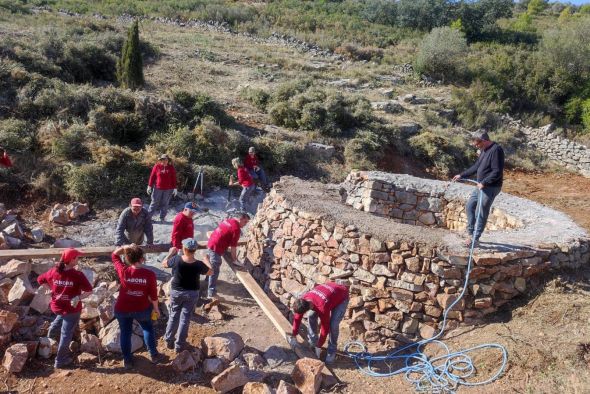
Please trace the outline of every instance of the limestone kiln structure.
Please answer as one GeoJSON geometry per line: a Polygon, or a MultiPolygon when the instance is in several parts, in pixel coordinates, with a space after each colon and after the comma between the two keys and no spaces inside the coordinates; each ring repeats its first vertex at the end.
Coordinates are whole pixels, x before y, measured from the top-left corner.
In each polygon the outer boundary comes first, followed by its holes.
{"type": "MultiPolygon", "coordinates": [[[[264,201],[250,227],[247,257],[253,266],[252,273],[270,296],[286,314],[294,299],[317,283],[342,280],[351,286],[351,299],[346,317],[350,335],[367,343],[372,351],[389,349],[409,340],[432,337],[438,330],[444,309],[449,307],[463,287],[469,251],[463,245],[460,230],[465,228],[466,220],[464,208],[471,186],[378,172],[352,172],[341,185],[328,185],[287,177],[281,179],[264,201]]],[[[544,272],[565,267],[575,268],[588,263],[590,256],[590,242],[587,234],[566,215],[533,202],[502,193],[496,200],[487,228],[474,255],[474,264],[466,296],[449,314],[451,328],[461,324],[476,324],[514,297],[525,292],[529,283],[544,272]]]]}

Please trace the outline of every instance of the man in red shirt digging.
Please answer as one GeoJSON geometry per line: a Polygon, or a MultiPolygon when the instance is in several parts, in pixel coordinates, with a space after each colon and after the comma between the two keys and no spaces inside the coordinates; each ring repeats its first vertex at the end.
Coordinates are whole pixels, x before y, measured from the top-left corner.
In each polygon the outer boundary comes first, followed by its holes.
{"type": "Polygon", "coordinates": [[[339,333],[339,325],[344,317],[349,301],[349,292],[347,287],[331,282],[315,286],[314,288],[306,293],[300,298],[296,300],[293,306],[294,315],[292,337],[288,338],[291,346],[297,345],[296,338],[302,318],[306,312],[311,311],[308,317],[308,322],[307,326],[309,343],[315,346],[315,353],[319,359],[321,354],[321,349],[329,332],[329,339],[327,355],[325,361],[329,363],[333,362],[335,358],[339,333]],[[318,326],[318,316],[320,321],[320,333],[319,340],[317,336],[318,326]]]}
{"type": "Polygon", "coordinates": [[[233,217],[227,219],[219,223],[217,229],[213,231],[208,241],[208,252],[207,257],[213,269],[213,275],[209,276],[208,283],[208,298],[213,298],[216,293],[216,283],[219,275],[222,255],[230,248],[232,263],[240,265],[237,259],[237,247],[242,228],[249,222],[250,218],[247,212],[239,212],[233,217]]]}

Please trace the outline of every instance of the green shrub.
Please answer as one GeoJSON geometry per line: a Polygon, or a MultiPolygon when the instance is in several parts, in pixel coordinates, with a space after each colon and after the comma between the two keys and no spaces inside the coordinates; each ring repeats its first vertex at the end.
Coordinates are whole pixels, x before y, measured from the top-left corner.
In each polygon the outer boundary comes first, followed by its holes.
{"type": "Polygon", "coordinates": [[[269,114],[273,123],[277,125],[292,128],[298,127],[299,113],[286,102],[278,102],[271,106],[269,110],[269,114]]]}
{"type": "Polygon", "coordinates": [[[51,149],[52,154],[63,160],[78,160],[88,158],[88,150],[84,144],[85,142],[87,131],[83,125],[75,124],[66,129],[58,138],[53,139],[51,149]]]}
{"type": "Polygon", "coordinates": [[[105,108],[101,106],[89,113],[89,118],[88,129],[103,137],[111,143],[119,145],[129,145],[142,146],[147,137],[147,132],[143,120],[135,113],[124,112],[108,113],[105,108]]]}
{"type": "Polygon", "coordinates": [[[409,143],[417,155],[428,163],[434,166],[439,175],[448,176],[455,172],[461,167],[457,164],[461,162],[456,158],[460,158],[465,153],[455,150],[448,137],[427,130],[410,138],[409,143]]]}
{"type": "Polygon", "coordinates": [[[361,131],[353,138],[348,141],[345,146],[344,155],[346,165],[348,169],[371,170],[375,169],[377,164],[381,158],[383,143],[377,134],[369,131],[361,131]]]}
{"type": "Polygon", "coordinates": [[[288,100],[292,97],[307,90],[311,85],[311,80],[303,79],[292,81],[279,85],[276,90],[272,95],[272,101],[276,103],[289,101],[288,100]]]}
{"type": "MultiPolygon", "coordinates": [[[[84,42],[80,43],[69,43],[65,48],[62,59],[58,60],[57,65],[59,65],[64,72],[70,75],[70,80],[77,83],[100,81],[110,81],[112,82],[116,80],[116,60],[113,55],[105,51],[105,49],[92,43],[84,42]]],[[[66,79],[62,75],[61,79],[66,79]]]]}
{"type": "Polygon", "coordinates": [[[79,166],[72,166],[67,173],[65,177],[65,188],[70,197],[83,201],[95,201],[99,198],[107,197],[108,179],[105,168],[97,164],[83,164],[79,166]]]}
{"type": "Polygon", "coordinates": [[[581,118],[582,124],[584,125],[585,129],[585,133],[590,133],[590,99],[586,99],[583,103],[582,105],[581,118]]]}
{"type": "Polygon", "coordinates": [[[35,127],[26,121],[12,118],[10,119],[0,120],[0,145],[10,151],[19,151],[17,152],[34,151],[36,148],[36,132],[35,127]]]}
{"type": "Polygon", "coordinates": [[[527,13],[531,15],[537,15],[539,14],[547,8],[548,4],[549,3],[545,0],[530,0],[527,6],[527,13]]]}
{"type": "Polygon", "coordinates": [[[299,127],[305,130],[320,130],[324,128],[326,124],[327,116],[327,111],[324,107],[322,103],[316,102],[312,102],[304,105],[301,111],[301,116],[298,122],[299,127]]]}
{"type": "Polygon", "coordinates": [[[577,124],[581,123],[582,117],[584,99],[581,97],[573,97],[567,101],[564,107],[566,120],[571,124],[577,124]]]}
{"type": "Polygon", "coordinates": [[[449,27],[434,28],[423,40],[419,48],[418,54],[416,58],[416,68],[418,72],[438,79],[451,80],[459,78],[464,72],[466,66],[465,59],[468,49],[466,40],[463,33],[449,27]]]}
{"type": "Polygon", "coordinates": [[[257,108],[263,111],[266,110],[267,105],[270,99],[270,94],[262,89],[258,89],[250,87],[244,87],[240,92],[240,97],[245,100],[251,103],[257,108]]]}
{"type": "Polygon", "coordinates": [[[192,93],[182,90],[174,90],[172,93],[172,99],[187,111],[189,120],[201,121],[208,118],[213,120],[224,126],[230,125],[233,123],[233,119],[226,113],[220,104],[215,101],[208,95],[201,93],[192,93]]]}
{"type": "Polygon", "coordinates": [[[128,35],[122,51],[121,56],[117,64],[117,78],[121,86],[134,90],[142,87],[144,83],[143,68],[143,63],[140,48],[138,22],[136,19],[135,21],[128,31],[128,35]]]}
{"type": "Polygon", "coordinates": [[[499,122],[499,114],[505,112],[505,107],[497,103],[497,93],[494,87],[487,83],[478,80],[474,82],[469,89],[465,89],[457,88],[452,91],[452,103],[457,112],[457,117],[463,126],[470,128],[478,128],[482,127],[491,128],[495,127],[499,122]]]}

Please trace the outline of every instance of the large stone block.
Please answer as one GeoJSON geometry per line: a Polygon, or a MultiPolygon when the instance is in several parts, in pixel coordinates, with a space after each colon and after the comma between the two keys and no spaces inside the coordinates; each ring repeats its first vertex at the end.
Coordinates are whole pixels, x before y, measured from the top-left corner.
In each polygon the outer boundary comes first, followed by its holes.
{"type": "Polygon", "coordinates": [[[233,365],[228,368],[218,375],[213,378],[211,382],[211,385],[214,390],[221,393],[225,393],[244,385],[249,382],[247,376],[238,365],[233,365]]]}
{"type": "Polygon", "coordinates": [[[304,394],[316,394],[320,389],[322,381],[322,370],[324,367],[324,363],[319,360],[308,358],[302,358],[297,361],[291,376],[296,387],[304,394]]]}

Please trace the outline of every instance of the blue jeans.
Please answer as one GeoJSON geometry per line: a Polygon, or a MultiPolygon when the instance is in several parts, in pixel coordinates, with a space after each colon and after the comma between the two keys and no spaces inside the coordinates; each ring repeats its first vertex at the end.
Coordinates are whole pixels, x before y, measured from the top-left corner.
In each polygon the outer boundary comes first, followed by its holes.
{"type": "Polygon", "coordinates": [[[256,187],[255,185],[252,185],[248,187],[242,187],[242,190],[239,198],[240,210],[245,211],[246,209],[245,207],[249,200],[251,195],[254,191],[256,187]]]}
{"type": "Polygon", "coordinates": [[[266,186],[268,184],[266,175],[264,171],[261,167],[258,167],[258,170],[250,169],[248,170],[250,174],[254,180],[260,180],[262,186],[266,186]]]}
{"type": "MultiPolygon", "coordinates": [[[[345,315],[349,300],[348,298],[332,309],[330,320],[330,328],[328,346],[328,354],[336,353],[339,334],[339,326],[345,315]]],[[[312,345],[316,346],[318,338],[317,334],[318,332],[318,316],[316,312],[312,310],[308,317],[308,322],[307,326],[309,338],[312,345]]]]}
{"type": "Polygon", "coordinates": [[[55,367],[60,367],[67,364],[71,361],[71,356],[69,348],[75,329],[80,319],[80,312],[75,313],[71,313],[63,315],[57,315],[51,324],[48,330],[48,337],[55,338],[59,335],[59,341],[56,358],[54,363],[55,367]]]}
{"type": "Polygon", "coordinates": [[[192,317],[195,306],[199,298],[199,291],[195,290],[190,290],[180,291],[171,289],[170,294],[169,317],[167,324],[165,336],[165,340],[168,342],[174,342],[176,336],[175,348],[178,352],[186,343],[190,321],[192,317]]]}
{"type": "Polygon", "coordinates": [[[476,188],[471,194],[466,205],[467,221],[467,230],[468,234],[478,240],[483,232],[494,200],[501,190],[501,187],[491,187],[487,186],[482,189],[482,203],[480,215],[476,217],[479,193],[479,189],[476,188]],[[477,228],[475,227],[477,221],[477,228]]]}
{"type": "Polygon", "coordinates": [[[120,345],[124,360],[128,362],[132,361],[131,345],[132,345],[131,339],[133,331],[133,320],[137,320],[143,331],[144,342],[151,356],[156,356],[158,353],[156,346],[155,332],[151,318],[152,306],[141,312],[115,312],[115,317],[118,321],[120,329],[120,345]]]}
{"type": "Polygon", "coordinates": [[[209,249],[208,254],[212,268],[213,268],[213,273],[208,279],[208,297],[213,297],[216,293],[216,283],[220,272],[220,268],[222,261],[222,256],[209,249]]]}
{"type": "Polygon", "coordinates": [[[151,202],[148,211],[150,218],[153,216],[154,212],[159,211],[160,220],[164,220],[168,210],[169,203],[173,193],[173,189],[164,190],[155,188],[152,193],[151,202]]]}

